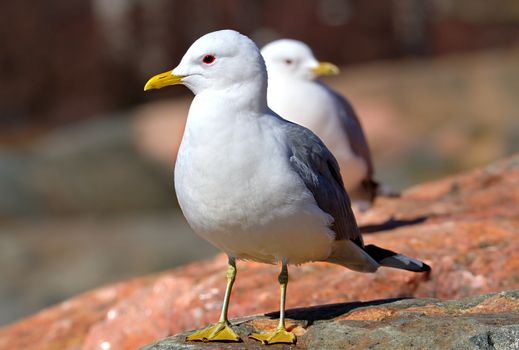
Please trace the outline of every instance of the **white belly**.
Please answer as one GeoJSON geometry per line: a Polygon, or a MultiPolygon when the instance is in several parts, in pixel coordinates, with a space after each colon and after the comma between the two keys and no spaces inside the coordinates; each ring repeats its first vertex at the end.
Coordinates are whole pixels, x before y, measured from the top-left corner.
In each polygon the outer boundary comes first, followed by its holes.
{"type": "Polygon", "coordinates": [[[230,255],[240,259],[247,259],[265,262],[275,262],[284,258],[295,264],[307,261],[323,260],[329,256],[334,234],[328,227],[332,219],[317,206],[314,198],[290,167],[283,147],[269,147],[269,151],[265,151],[265,144],[277,142],[274,136],[267,132],[262,132],[260,123],[256,128],[246,128],[248,134],[213,133],[212,138],[204,138],[204,142],[194,142],[188,131],[184,136],[175,167],[175,186],[178,199],[184,214],[195,232],[230,255]]]}

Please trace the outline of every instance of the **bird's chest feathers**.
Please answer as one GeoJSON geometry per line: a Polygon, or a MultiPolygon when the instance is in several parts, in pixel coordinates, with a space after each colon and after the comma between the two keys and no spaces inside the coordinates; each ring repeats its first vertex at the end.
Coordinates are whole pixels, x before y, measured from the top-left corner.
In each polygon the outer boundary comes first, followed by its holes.
{"type": "Polygon", "coordinates": [[[265,133],[259,121],[236,118],[231,125],[209,120],[205,123],[187,126],[175,170],[175,182],[179,202],[189,216],[188,220],[195,226],[199,225],[200,230],[208,229],[215,230],[215,226],[244,226],[258,224],[249,221],[252,216],[257,220],[267,220],[273,206],[283,206],[286,199],[277,197],[280,188],[287,185],[285,179],[270,175],[271,170],[282,167],[282,154],[267,154],[265,143],[276,142],[271,133],[265,133]],[[210,125],[215,122],[219,125],[210,125]]]}

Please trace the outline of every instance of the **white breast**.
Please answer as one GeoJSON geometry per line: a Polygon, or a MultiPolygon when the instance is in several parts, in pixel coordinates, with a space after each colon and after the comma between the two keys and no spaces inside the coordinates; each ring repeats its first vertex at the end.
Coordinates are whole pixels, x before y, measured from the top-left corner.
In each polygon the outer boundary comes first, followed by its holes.
{"type": "Polygon", "coordinates": [[[292,263],[324,259],[329,255],[333,232],[327,228],[332,218],[320,210],[311,194],[290,167],[286,150],[281,138],[271,130],[271,124],[276,122],[272,116],[246,116],[235,117],[208,115],[207,108],[202,111],[193,103],[175,167],[175,186],[180,206],[194,231],[232,256],[266,262],[273,262],[285,257],[292,263]]]}

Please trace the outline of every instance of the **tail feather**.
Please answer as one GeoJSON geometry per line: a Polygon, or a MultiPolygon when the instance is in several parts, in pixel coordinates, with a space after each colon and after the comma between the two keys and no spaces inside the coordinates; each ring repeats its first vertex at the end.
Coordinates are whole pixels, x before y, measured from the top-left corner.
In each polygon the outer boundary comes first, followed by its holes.
{"type": "Polygon", "coordinates": [[[428,272],[431,270],[430,266],[426,264],[419,260],[378,247],[374,245],[368,245],[363,248],[370,256],[382,266],[390,267],[416,272],[428,272]]]}

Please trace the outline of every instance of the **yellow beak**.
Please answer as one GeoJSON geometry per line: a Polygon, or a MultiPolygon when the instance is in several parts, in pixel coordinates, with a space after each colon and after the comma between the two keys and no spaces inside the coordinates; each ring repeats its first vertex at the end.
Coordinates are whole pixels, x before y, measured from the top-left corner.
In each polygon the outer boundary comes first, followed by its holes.
{"type": "Polygon", "coordinates": [[[327,62],[319,62],[318,66],[312,69],[314,73],[318,76],[331,75],[336,75],[340,72],[339,68],[335,65],[331,63],[327,62]]]}
{"type": "Polygon", "coordinates": [[[181,84],[183,76],[179,76],[173,75],[172,71],[168,71],[163,73],[154,76],[148,80],[144,87],[144,91],[155,89],[159,89],[165,87],[165,86],[181,84]]]}

